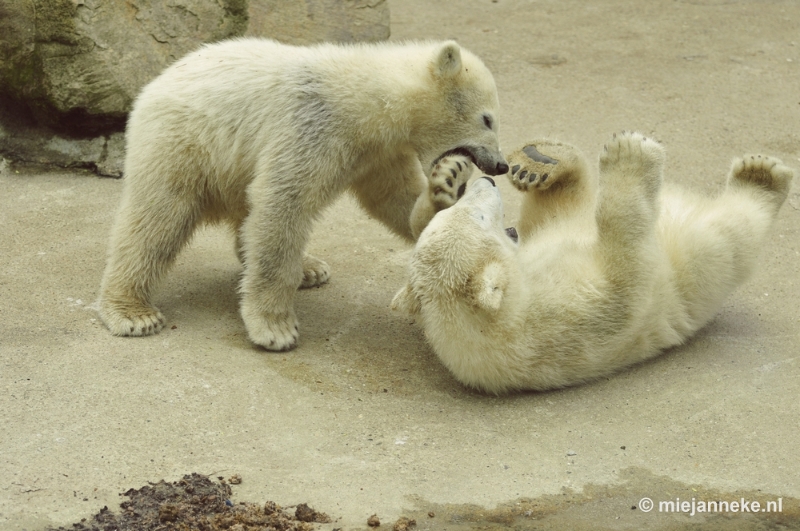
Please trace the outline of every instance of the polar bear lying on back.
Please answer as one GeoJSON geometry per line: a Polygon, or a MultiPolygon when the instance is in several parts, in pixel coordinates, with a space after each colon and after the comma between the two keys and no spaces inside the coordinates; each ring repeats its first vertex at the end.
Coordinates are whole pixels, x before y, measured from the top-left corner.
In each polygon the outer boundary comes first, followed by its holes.
{"type": "Polygon", "coordinates": [[[419,237],[414,251],[409,284],[396,295],[392,305],[416,315],[437,355],[462,384],[492,393],[559,388],[604,376],[658,354],[661,349],[680,344],[714,317],[726,296],[747,278],[756,265],[759,250],[788,192],[794,173],[773,157],[750,156],[734,161],[725,192],[713,200],[661,186],[665,152],[659,144],[636,133],[617,134],[600,157],[599,180],[572,146],[549,141],[536,142],[510,155],[510,180],[526,194],[519,224],[519,245],[504,232],[501,196],[490,177],[475,181],[456,205],[437,214],[419,237]]]}

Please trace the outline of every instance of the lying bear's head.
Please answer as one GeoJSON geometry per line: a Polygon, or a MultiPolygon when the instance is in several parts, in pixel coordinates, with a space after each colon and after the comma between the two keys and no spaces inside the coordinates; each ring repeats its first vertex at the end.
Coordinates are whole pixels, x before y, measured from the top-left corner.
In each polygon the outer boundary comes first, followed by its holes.
{"type": "Polygon", "coordinates": [[[392,304],[393,308],[416,314],[427,304],[442,305],[465,304],[490,313],[500,309],[509,282],[507,261],[516,260],[517,244],[504,228],[502,199],[492,178],[484,177],[473,182],[462,198],[454,206],[438,212],[420,236],[413,252],[409,284],[397,293],[392,304]]]}

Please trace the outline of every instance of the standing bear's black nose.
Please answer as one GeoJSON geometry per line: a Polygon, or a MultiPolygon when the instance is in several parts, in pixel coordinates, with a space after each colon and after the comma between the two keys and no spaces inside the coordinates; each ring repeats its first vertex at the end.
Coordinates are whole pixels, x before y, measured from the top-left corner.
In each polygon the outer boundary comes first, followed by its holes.
{"type": "Polygon", "coordinates": [[[496,175],[502,175],[508,173],[509,169],[509,165],[503,162],[501,162],[497,164],[496,171],[497,171],[496,175]]]}

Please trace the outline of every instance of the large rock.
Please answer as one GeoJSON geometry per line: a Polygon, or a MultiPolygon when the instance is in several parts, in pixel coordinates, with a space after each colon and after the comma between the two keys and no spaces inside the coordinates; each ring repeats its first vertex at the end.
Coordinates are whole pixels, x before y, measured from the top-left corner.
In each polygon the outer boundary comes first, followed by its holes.
{"type": "Polygon", "coordinates": [[[113,132],[85,138],[77,138],[59,134],[46,127],[32,125],[28,122],[20,122],[7,114],[0,116],[0,165],[7,159],[17,162],[90,169],[102,176],[122,177],[124,162],[124,134],[120,132],[113,132]]]}
{"type": "Polygon", "coordinates": [[[138,92],[170,63],[204,43],[241,35],[269,37],[290,43],[376,41],[389,37],[389,11],[385,0],[207,0],[0,0],[0,156],[17,161],[95,168],[98,173],[117,176],[122,173],[125,119],[138,92]]]}
{"type": "Polygon", "coordinates": [[[203,43],[242,34],[247,30],[247,0],[36,0],[30,1],[0,0],[0,92],[13,101],[26,105],[37,122],[83,137],[104,130],[119,128],[141,87],[163,70],[166,65],[203,43]]]}
{"type": "Polygon", "coordinates": [[[327,41],[331,42],[376,41],[387,39],[390,34],[390,18],[388,2],[384,0],[313,0],[297,1],[275,0],[250,0],[248,35],[269,37],[291,44],[306,44],[327,41]]]}

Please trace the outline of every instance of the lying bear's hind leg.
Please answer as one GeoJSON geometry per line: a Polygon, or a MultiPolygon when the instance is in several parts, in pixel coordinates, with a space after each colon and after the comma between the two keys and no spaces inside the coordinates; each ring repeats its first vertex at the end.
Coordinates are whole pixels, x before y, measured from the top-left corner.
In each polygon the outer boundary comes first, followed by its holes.
{"type": "Polygon", "coordinates": [[[600,238],[614,245],[626,247],[632,245],[653,233],[653,228],[658,215],[658,208],[657,204],[662,181],[665,158],[664,150],[660,144],[637,133],[626,132],[617,135],[606,145],[600,159],[600,188],[598,208],[596,216],[600,238]]]}
{"type": "Polygon", "coordinates": [[[730,191],[746,191],[762,198],[766,202],[772,204],[776,213],[787,197],[793,176],[793,171],[782,164],[780,160],[772,157],[760,155],[748,155],[743,158],[735,160],[732,166],[728,180],[728,187],[730,191]]]}
{"type": "Polygon", "coordinates": [[[636,307],[635,294],[649,289],[645,277],[654,274],[657,259],[655,226],[659,210],[659,193],[663,177],[664,151],[660,144],[637,133],[616,134],[606,146],[600,158],[600,187],[596,216],[598,237],[597,242],[598,260],[611,284],[609,292],[625,307],[636,307]]]}
{"type": "Polygon", "coordinates": [[[676,285],[688,317],[688,333],[698,329],[709,321],[718,311],[727,296],[750,276],[757,266],[763,242],[768,239],[770,229],[780,208],[787,196],[793,175],[793,171],[774,158],[761,155],[748,155],[733,162],[725,192],[716,198],[696,198],[684,192],[665,201],[660,222],[661,240],[671,261],[676,285]]]}

